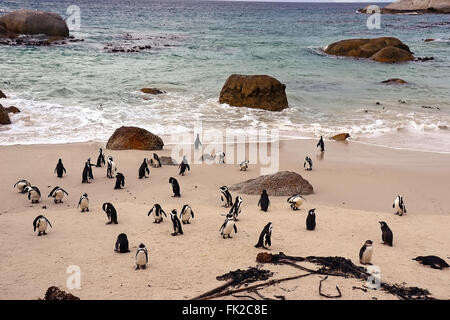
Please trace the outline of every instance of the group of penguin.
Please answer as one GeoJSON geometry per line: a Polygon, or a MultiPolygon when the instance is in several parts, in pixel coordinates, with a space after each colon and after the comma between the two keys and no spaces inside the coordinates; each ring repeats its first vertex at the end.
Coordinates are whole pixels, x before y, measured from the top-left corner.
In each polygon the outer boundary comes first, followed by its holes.
{"type": "MultiPolygon", "coordinates": [[[[219,188],[221,192],[221,199],[225,208],[230,208],[225,220],[218,231],[224,239],[230,238],[233,231],[237,233],[236,223],[241,212],[243,201],[240,196],[236,196],[234,203],[231,195],[226,185],[219,188]]],[[[173,228],[172,236],[183,235],[182,224],[190,224],[190,218],[194,218],[194,210],[186,203],[182,208],[179,217],[177,209],[173,209],[170,214],[173,228]]],[[[28,193],[28,199],[33,203],[38,203],[41,197],[40,190],[25,180],[20,180],[13,186],[23,193],[28,193]]],[[[148,178],[150,171],[149,166],[156,167],[161,167],[161,160],[155,152],[150,162],[146,157],[139,168],[138,173],[139,179],[148,178]]],[[[271,245],[271,239],[273,224],[269,221],[261,232],[255,247],[269,249],[271,245]]],[[[420,256],[413,259],[423,264],[439,269],[450,267],[444,260],[436,256],[420,256]]],[[[101,148],[96,166],[100,167],[107,164],[107,177],[112,178],[117,169],[112,156],[107,156],[107,162],[101,148]]],[[[360,264],[371,264],[373,252],[373,241],[367,240],[361,248],[359,254],[360,264]]],[[[136,264],[136,270],[145,269],[148,262],[148,250],[142,242],[138,248],[135,256],[136,264]]],[[[33,222],[34,231],[38,230],[38,236],[45,235],[48,226],[52,227],[50,221],[42,215],[38,215],[33,222]]],[[[386,222],[380,220],[383,244],[393,246],[393,234],[386,222]]],[[[102,207],[109,221],[107,224],[117,224],[117,211],[111,203],[104,203],[102,207]]],[[[115,246],[115,251],[122,253],[129,252],[129,246],[126,234],[122,233],[118,236],[115,246]]],[[[168,218],[160,204],[156,204],[148,211],[148,216],[154,214],[154,223],[158,224],[163,221],[163,215],[168,218]]],[[[299,210],[306,199],[301,195],[297,194],[286,199],[293,211],[299,210]]],[[[407,212],[403,197],[399,194],[392,205],[397,215],[402,216],[407,212]]],[[[306,219],[306,229],[310,231],[316,230],[316,207],[309,210],[306,219]]],[[[88,183],[93,177],[90,157],[85,163],[82,176],[82,183],[88,183]]],[[[266,190],[263,190],[257,205],[262,211],[266,212],[271,204],[266,190]]],[[[62,203],[63,196],[68,194],[65,190],[58,186],[50,192],[49,197],[53,197],[55,203],[62,203]]],[[[89,212],[89,199],[87,194],[83,193],[78,203],[81,212],[89,212]]],[[[168,182],[172,185],[173,197],[181,197],[179,182],[174,177],[170,177],[168,182]]],[[[185,155],[179,166],[179,175],[184,176],[187,171],[191,171],[185,155]]],[[[61,179],[64,173],[67,173],[60,158],[54,171],[61,179]]],[[[120,189],[124,187],[124,175],[116,172],[116,184],[114,189],[120,189]]],[[[307,171],[312,171],[312,160],[306,156],[304,167],[307,171]]],[[[249,161],[245,160],[239,164],[240,171],[248,171],[249,161]]],[[[325,152],[323,138],[321,137],[317,145],[321,152],[325,152]]],[[[223,152],[223,160],[225,155],[223,152]]]]}

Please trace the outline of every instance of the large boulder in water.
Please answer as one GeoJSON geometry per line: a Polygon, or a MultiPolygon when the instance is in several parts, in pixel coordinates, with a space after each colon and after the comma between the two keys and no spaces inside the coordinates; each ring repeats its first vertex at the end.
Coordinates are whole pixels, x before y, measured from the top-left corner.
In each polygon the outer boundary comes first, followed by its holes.
{"type": "Polygon", "coordinates": [[[222,103],[226,103],[232,106],[243,107],[256,108],[273,111],[280,111],[288,107],[288,103],[285,91],[286,86],[276,79],[267,75],[246,75],[232,74],[226,81],[220,93],[219,102],[222,103]]]}
{"type": "Polygon", "coordinates": [[[5,94],[0,90],[0,98],[7,98],[5,94]]]}
{"type": "Polygon", "coordinates": [[[373,55],[370,59],[378,62],[387,63],[394,63],[405,62],[414,60],[414,56],[410,53],[402,49],[394,47],[387,47],[382,49],[373,55]]]}
{"type": "Polygon", "coordinates": [[[269,196],[291,196],[295,194],[307,195],[313,193],[313,186],[299,174],[291,171],[282,171],[272,175],[264,175],[257,178],[248,180],[244,182],[233,185],[228,189],[241,193],[246,194],[261,195],[262,190],[266,190],[269,196]]]}
{"type": "Polygon", "coordinates": [[[410,12],[427,13],[450,13],[450,0],[399,0],[395,2],[390,4],[389,4],[383,8],[382,13],[406,13],[410,12]]]}
{"type": "Polygon", "coordinates": [[[0,37],[12,37],[14,34],[19,35],[19,34],[32,35],[43,34],[47,36],[58,37],[62,37],[66,38],[69,37],[69,30],[67,25],[60,15],[50,12],[30,10],[21,10],[17,11],[11,12],[0,17],[0,37]]]}
{"type": "Polygon", "coordinates": [[[106,146],[107,149],[118,150],[136,149],[139,150],[162,150],[164,144],[161,138],[144,129],[136,127],[127,127],[123,126],[118,128],[114,133],[109,139],[106,146]]]}
{"type": "Polygon", "coordinates": [[[3,125],[11,124],[10,118],[8,114],[8,112],[0,103],[0,124],[3,125]]]}

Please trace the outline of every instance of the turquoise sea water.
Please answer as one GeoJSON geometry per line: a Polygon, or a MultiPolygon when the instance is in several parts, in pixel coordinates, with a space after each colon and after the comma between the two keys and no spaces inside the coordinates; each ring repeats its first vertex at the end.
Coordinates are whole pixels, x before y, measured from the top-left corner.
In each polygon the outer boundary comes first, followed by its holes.
{"type": "Polygon", "coordinates": [[[227,129],[251,135],[261,128],[276,129],[285,137],[306,137],[329,136],[341,132],[349,132],[354,140],[367,143],[425,151],[450,152],[450,15],[382,15],[381,30],[368,30],[366,26],[367,15],[357,14],[355,10],[368,4],[210,2],[186,1],[31,1],[27,0],[9,1],[0,0],[0,14],[23,8],[53,11],[67,18],[66,8],[70,5],[79,5],[81,12],[81,29],[70,34],[85,41],[58,46],[42,47],[0,46],[0,87],[10,98],[1,102],[4,106],[15,105],[23,112],[13,116],[13,124],[0,127],[0,144],[56,143],[107,139],[119,125],[134,125],[143,127],[157,134],[169,134],[193,131],[195,122],[201,121],[203,128],[227,129]],[[234,108],[217,103],[220,90],[227,77],[232,73],[272,75],[285,84],[290,108],[278,113],[242,108],[234,108]],[[330,57],[321,52],[326,45],[343,38],[394,36],[406,43],[418,57],[433,56],[435,61],[389,65],[362,60],[330,57]],[[104,49],[109,43],[124,44],[128,33],[133,45],[150,44],[152,49],[137,53],[111,53],[104,49]],[[167,91],[166,95],[148,96],[139,92],[141,87],[157,87],[167,91]],[[387,78],[402,78],[410,83],[404,86],[390,86],[379,83],[387,78]],[[428,37],[438,41],[423,42],[428,37]]]}

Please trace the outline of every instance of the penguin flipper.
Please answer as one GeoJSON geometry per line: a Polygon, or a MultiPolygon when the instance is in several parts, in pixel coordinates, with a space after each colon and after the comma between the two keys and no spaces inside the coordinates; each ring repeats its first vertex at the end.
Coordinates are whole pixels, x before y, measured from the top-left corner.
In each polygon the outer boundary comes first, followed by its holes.
{"type": "Polygon", "coordinates": [[[235,223],[233,226],[235,233],[237,233],[237,227],[235,223]]]}

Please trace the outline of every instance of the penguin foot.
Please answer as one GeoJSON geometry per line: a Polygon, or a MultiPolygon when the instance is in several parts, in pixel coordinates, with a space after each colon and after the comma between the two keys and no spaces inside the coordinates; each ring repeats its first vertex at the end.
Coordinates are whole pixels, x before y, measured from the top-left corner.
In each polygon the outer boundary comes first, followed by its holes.
{"type": "Polygon", "coordinates": [[[175,232],[171,233],[172,236],[176,236],[177,234],[178,233],[175,232]]]}
{"type": "Polygon", "coordinates": [[[108,222],[105,224],[108,225],[112,223],[112,221],[108,222]]]}
{"type": "Polygon", "coordinates": [[[39,236],[43,235],[39,232],[38,235],[39,236]]]}
{"type": "Polygon", "coordinates": [[[139,270],[140,269],[139,266],[136,266],[135,270],[139,270]]]}

